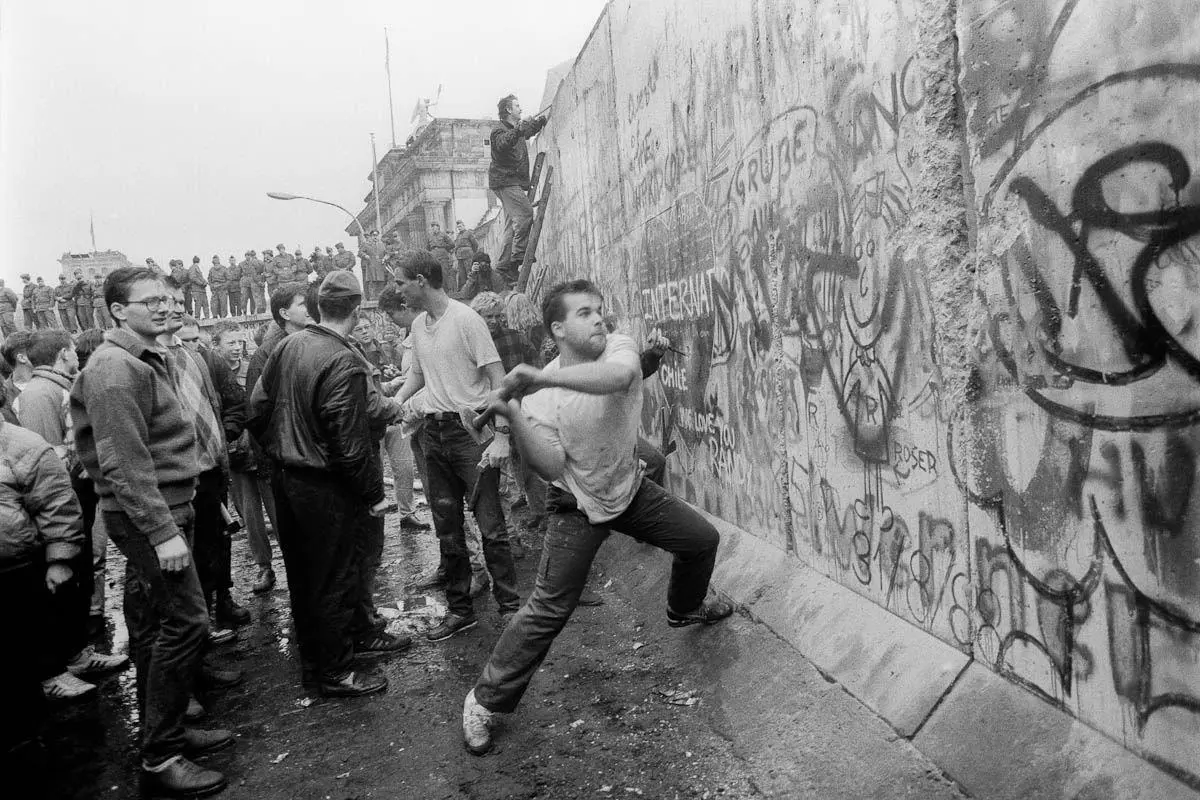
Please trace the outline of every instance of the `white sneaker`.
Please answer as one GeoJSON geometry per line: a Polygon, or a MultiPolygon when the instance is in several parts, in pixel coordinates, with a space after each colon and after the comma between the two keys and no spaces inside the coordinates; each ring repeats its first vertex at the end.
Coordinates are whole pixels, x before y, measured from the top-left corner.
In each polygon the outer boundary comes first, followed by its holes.
{"type": "Polygon", "coordinates": [[[467,695],[464,701],[463,712],[463,729],[464,741],[468,751],[474,755],[482,755],[488,752],[492,745],[490,727],[494,713],[481,706],[476,699],[473,688],[467,695]]]}
{"type": "Polygon", "coordinates": [[[126,655],[97,653],[92,646],[88,646],[77,655],[67,666],[68,673],[78,676],[107,672],[124,669],[130,661],[126,655]]]}
{"type": "Polygon", "coordinates": [[[45,697],[49,699],[62,700],[74,699],[94,691],[97,687],[80,679],[68,672],[64,672],[58,676],[42,681],[42,686],[45,697]]]}

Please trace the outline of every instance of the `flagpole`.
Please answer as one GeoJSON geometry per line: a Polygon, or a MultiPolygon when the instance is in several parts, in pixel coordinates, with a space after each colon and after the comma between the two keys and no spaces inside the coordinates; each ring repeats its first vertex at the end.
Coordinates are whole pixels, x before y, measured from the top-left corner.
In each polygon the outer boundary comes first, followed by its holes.
{"type": "Polygon", "coordinates": [[[389,110],[391,126],[391,137],[392,149],[397,146],[396,140],[393,96],[391,75],[390,68],[390,45],[388,40],[387,27],[384,28],[385,38],[385,68],[387,76],[389,103],[389,110]]]}
{"type": "Polygon", "coordinates": [[[381,221],[380,202],[379,197],[380,189],[377,168],[378,160],[376,155],[375,138],[375,133],[370,134],[372,157],[373,185],[373,193],[375,209],[376,229],[379,232],[380,236],[384,235],[381,221]]]}
{"type": "Polygon", "coordinates": [[[89,211],[90,227],[90,233],[93,253],[97,252],[96,240],[95,240],[94,217],[94,212],[89,211]]]}

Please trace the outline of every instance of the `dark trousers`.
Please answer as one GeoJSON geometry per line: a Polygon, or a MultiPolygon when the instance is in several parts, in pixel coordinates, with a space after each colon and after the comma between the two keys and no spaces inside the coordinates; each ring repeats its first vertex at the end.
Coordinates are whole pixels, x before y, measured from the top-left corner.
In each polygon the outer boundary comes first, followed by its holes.
{"type": "Polygon", "coordinates": [[[509,186],[494,190],[502,205],[507,219],[501,256],[494,268],[509,284],[510,289],[515,285],[527,247],[528,239],[534,219],[534,211],[526,191],[518,186],[509,186]]]}
{"type": "Polygon", "coordinates": [[[502,633],[476,685],[475,698],[489,711],[513,712],[557,636],[573,612],[582,593],[594,556],[612,529],[673,554],[673,563],[667,591],[667,607],[678,613],[692,612],[704,602],[713,569],[720,536],[714,527],[694,509],[645,478],[626,512],[604,525],[592,525],[576,507],[574,497],[552,486],[548,498],[549,524],[533,592],[502,633]]]}
{"type": "MultiPolygon", "coordinates": [[[[103,516],[110,538],[126,558],[124,612],[129,633],[130,653],[136,669],[142,736],[142,758],[144,764],[154,766],[182,752],[184,716],[208,630],[208,618],[198,575],[193,565],[177,573],[163,573],[155,549],[124,513],[104,511],[103,516]]],[[[193,530],[193,510],[189,503],[171,509],[172,518],[190,544],[193,530]]]]}
{"type": "MultiPolygon", "coordinates": [[[[39,679],[44,680],[66,672],[66,664],[88,645],[87,627],[92,589],[92,562],[90,541],[85,541],[82,553],[67,563],[72,573],[72,578],[51,594],[43,581],[36,601],[40,606],[37,615],[42,621],[37,636],[39,643],[31,655],[38,664],[39,679]]],[[[40,568],[44,577],[46,565],[41,563],[40,568]]]]}
{"type": "Polygon", "coordinates": [[[356,640],[364,640],[378,634],[386,628],[386,620],[379,615],[374,599],[378,572],[380,568],[385,540],[384,519],[363,512],[359,518],[358,550],[360,591],[359,608],[353,623],[354,632],[356,640]]]}
{"type": "Polygon", "coordinates": [[[229,316],[238,316],[243,314],[243,304],[242,295],[240,289],[230,289],[228,296],[229,316]]]}
{"type": "Polygon", "coordinates": [[[95,320],[94,309],[90,301],[87,305],[79,304],[76,305],[76,315],[78,319],[80,330],[88,330],[96,327],[95,320]]]}
{"type": "Polygon", "coordinates": [[[473,614],[473,602],[470,594],[471,570],[464,529],[464,501],[471,507],[480,529],[485,562],[492,579],[493,594],[501,610],[515,610],[520,602],[516,587],[516,573],[499,493],[499,472],[497,468],[479,469],[479,464],[484,448],[470,437],[458,419],[436,420],[429,416],[419,434],[426,463],[425,489],[440,547],[441,561],[446,573],[446,595],[449,611],[460,616],[473,614]]]}
{"type": "Polygon", "coordinates": [[[44,564],[36,563],[0,570],[0,634],[8,655],[0,660],[0,744],[0,756],[4,756],[12,747],[37,737],[45,713],[45,702],[41,684],[40,665],[34,656],[43,645],[45,622],[39,613],[33,613],[46,593],[44,564]]]}
{"type": "Polygon", "coordinates": [[[227,591],[232,587],[231,568],[231,538],[220,510],[226,496],[224,476],[219,468],[200,473],[193,505],[195,517],[194,552],[196,567],[206,602],[211,603],[215,593],[227,591]]]}
{"type": "Polygon", "coordinates": [[[360,515],[364,513],[363,502],[342,479],[328,472],[305,469],[282,468],[275,471],[272,482],[279,524],[277,535],[287,574],[295,631],[303,669],[323,679],[338,680],[350,671],[356,620],[361,612],[360,560],[362,556],[360,515]]]}
{"type": "Polygon", "coordinates": [[[73,333],[77,331],[77,320],[74,313],[74,309],[70,306],[59,307],[58,312],[61,323],[63,329],[73,333]]]}
{"type": "Polygon", "coordinates": [[[655,446],[639,435],[636,445],[636,455],[645,465],[644,476],[665,489],[666,458],[655,446]]]}

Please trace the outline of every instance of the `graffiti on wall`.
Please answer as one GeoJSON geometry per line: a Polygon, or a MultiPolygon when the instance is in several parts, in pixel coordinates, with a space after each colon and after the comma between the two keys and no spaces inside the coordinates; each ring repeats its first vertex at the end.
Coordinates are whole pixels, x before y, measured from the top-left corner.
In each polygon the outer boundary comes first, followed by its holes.
{"type": "Polygon", "coordinates": [[[961,485],[982,515],[973,527],[975,583],[975,657],[1173,769],[1185,769],[1200,732],[1200,498],[1196,488],[1200,431],[1200,189],[1193,174],[1200,152],[1187,119],[1196,115],[1200,65],[1159,60],[1173,46],[1146,26],[1123,28],[1125,10],[1104,2],[1047,3],[1009,24],[989,3],[972,3],[980,42],[994,56],[964,79],[968,94],[979,101],[968,125],[980,161],[976,170],[981,250],[980,292],[989,313],[980,341],[977,402],[960,422],[973,430],[975,448],[961,485]],[[1121,49],[1146,60],[1094,75],[1085,65],[1088,40],[1126,37],[1121,49]],[[1009,97],[999,95],[987,76],[1017,60],[1030,77],[1009,97]],[[1013,24],[1031,36],[1015,38],[1013,24]]]}

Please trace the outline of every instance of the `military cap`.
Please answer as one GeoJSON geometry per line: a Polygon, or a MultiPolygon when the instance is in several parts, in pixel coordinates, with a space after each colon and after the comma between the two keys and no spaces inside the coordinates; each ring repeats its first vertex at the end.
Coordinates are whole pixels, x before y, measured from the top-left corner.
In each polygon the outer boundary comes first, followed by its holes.
{"type": "Polygon", "coordinates": [[[344,270],[334,270],[329,273],[322,283],[319,290],[319,298],[327,299],[354,297],[362,297],[362,291],[359,283],[356,278],[351,272],[344,270]]]}
{"type": "Polygon", "coordinates": [[[20,273],[19,277],[23,279],[28,279],[31,277],[29,273],[20,273]]]}
{"type": "Polygon", "coordinates": [[[252,249],[246,251],[245,255],[252,256],[256,255],[256,251],[252,249]]]}

